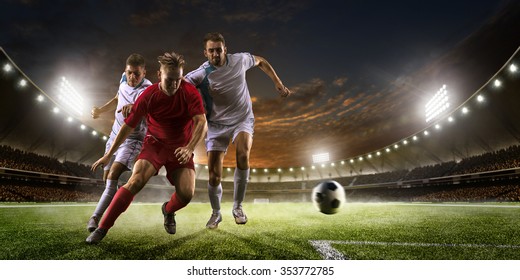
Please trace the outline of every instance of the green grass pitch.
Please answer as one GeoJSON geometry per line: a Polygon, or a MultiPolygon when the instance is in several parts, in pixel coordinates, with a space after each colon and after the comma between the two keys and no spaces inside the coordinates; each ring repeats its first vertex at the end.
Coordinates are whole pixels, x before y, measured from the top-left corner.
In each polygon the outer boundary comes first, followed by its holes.
{"type": "Polygon", "coordinates": [[[177,213],[177,234],[169,235],[164,230],[160,204],[147,204],[133,203],[126,212],[122,214],[103,241],[97,245],[88,245],[84,241],[87,236],[86,223],[96,204],[6,204],[0,204],[0,259],[5,260],[161,260],[170,259],[193,260],[317,260],[330,258],[367,260],[520,260],[520,204],[465,204],[347,203],[339,213],[332,215],[321,214],[309,203],[245,203],[244,209],[250,221],[245,225],[236,225],[231,214],[231,203],[223,203],[223,221],[217,230],[204,229],[210,214],[210,205],[203,203],[192,203],[177,213]]]}

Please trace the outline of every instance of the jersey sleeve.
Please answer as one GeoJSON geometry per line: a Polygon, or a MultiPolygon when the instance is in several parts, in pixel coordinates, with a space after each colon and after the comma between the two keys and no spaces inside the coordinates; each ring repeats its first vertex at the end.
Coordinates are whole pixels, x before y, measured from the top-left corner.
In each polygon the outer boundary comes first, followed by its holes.
{"type": "Polygon", "coordinates": [[[185,80],[191,84],[197,87],[198,86],[201,84],[205,76],[205,72],[203,67],[202,66],[197,69],[190,72],[184,76],[185,80]]]}
{"type": "Polygon", "coordinates": [[[249,69],[255,66],[255,59],[253,55],[249,53],[245,52],[244,53],[240,53],[240,59],[245,69],[249,69]]]}
{"type": "Polygon", "coordinates": [[[149,86],[151,87],[147,87],[137,99],[133,106],[131,111],[127,118],[125,118],[125,123],[129,126],[133,128],[137,127],[142,119],[142,118],[146,116],[148,108],[148,103],[152,93],[153,93],[153,86],[149,86]]]}

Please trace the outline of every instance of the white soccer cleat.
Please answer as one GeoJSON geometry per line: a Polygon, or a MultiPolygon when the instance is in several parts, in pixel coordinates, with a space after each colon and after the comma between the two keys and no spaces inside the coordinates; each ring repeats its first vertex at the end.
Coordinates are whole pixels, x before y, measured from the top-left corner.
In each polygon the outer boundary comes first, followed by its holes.
{"type": "Polygon", "coordinates": [[[241,207],[233,209],[232,213],[235,219],[236,224],[246,224],[247,222],[247,217],[244,213],[241,207]]]}
{"type": "Polygon", "coordinates": [[[206,225],[206,228],[210,229],[214,229],[218,228],[218,224],[222,221],[222,216],[219,212],[218,214],[212,214],[206,225]]]}

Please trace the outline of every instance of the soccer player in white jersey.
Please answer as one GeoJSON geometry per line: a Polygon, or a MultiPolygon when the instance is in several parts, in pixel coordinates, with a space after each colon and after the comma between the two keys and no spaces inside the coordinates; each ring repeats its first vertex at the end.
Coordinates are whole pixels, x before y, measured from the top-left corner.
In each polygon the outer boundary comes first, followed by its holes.
{"type": "Polygon", "coordinates": [[[237,165],[234,176],[234,202],[232,213],[237,224],[245,224],[248,220],[242,208],[242,203],[244,199],[250,170],[249,159],[253,140],[254,118],[251,99],[246,80],[246,71],[253,67],[258,66],[265,74],[271,78],[280,96],[287,97],[292,93],[285,87],[273,68],[264,58],[248,53],[242,53],[228,54],[224,37],[219,33],[208,33],[204,38],[204,55],[208,60],[197,69],[187,74],[184,78],[200,90],[205,104],[208,124],[208,129],[206,141],[209,174],[208,191],[211,206],[213,211],[211,216],[206,225],[210,229],[215,229],[222,220],[220,209],[222,194],[221,180],[224,157],[231,140],[236,148],[236,161],[237,165]]]}
{"type": "MultiPolygon", "coordinates": [[[[145,89],[152,83],[144,77],[146,73],[144,56],[137,54],[132,54],[127,58],[125,71],[122,75],[120,82],[119,89],[115,97],[102,106],[93,108],[91,113],[94,119],[98,118],[100,114],[108,111],[115,110],[115,118],[110,135],[110,137],[106,144],[105,154],[109,150],[113,142],[130,111],[132,105],[145,89]]],[[[103,167],[104,171],[103,178],[106,184],[105,189],[98,203],[96,208],[87,224],[87,230],[92,233],[98,226],[100,219],[112,200],[113,197],[117,190],[119,177],[126,171],[131,170],[135,160],[141,149],[147,128],[144,119],[141,123],[117,150],[107,165],[103,167]]]]}

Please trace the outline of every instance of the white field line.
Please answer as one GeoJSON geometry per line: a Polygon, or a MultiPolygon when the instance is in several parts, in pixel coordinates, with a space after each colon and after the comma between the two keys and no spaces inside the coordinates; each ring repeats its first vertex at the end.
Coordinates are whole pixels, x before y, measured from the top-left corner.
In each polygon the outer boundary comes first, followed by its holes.
{"type": "Polygon", "coordinates": [[[385,242],[363,241],[353,241],[331,240],[309,240],[310,244],[321,254],[324,260],[348,260],[349,258],[331,246],[334,244],[361,245],[359,246],[368,245],[393,246],[429,247],[456,247],[479,248],[495,248],[516,249],[520,249],[520,245],[513,245],[491,244],[461,244],[439,243],[420,243],[398,242],[385,242]]]}

